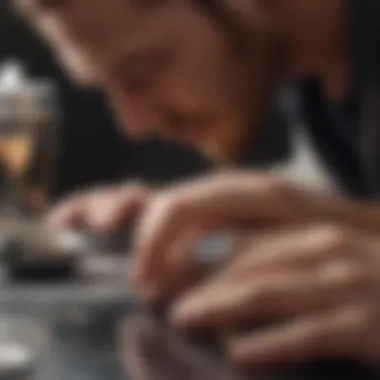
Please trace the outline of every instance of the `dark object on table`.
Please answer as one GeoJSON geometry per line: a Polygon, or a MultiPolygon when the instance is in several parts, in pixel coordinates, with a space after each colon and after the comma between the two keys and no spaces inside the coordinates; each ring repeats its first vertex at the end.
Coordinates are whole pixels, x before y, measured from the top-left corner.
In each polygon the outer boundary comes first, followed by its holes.
{"type": "Polygon", "coordinates": [[[11,240],[3,248],[2,258],[3,263],[6,267],[9,278],[12,282],[21,283],[54,283],[76,279],[77,256],[69,254],[65,256],[54,255],[54,251],[46,252],[42,255],[34,252],[24,245],[22,241],[15,240],[11,240]]]}
{"type": "Polygon", "coordinates": [[[75,279],[76,275],[77,260],[84,246],[81,241],[77,241],[76,236],[50,231],[34,223],[24,224],[17,222],[2,223],[1,235],[2,245],[0,249],[0,261],[2,265],[6,267],[7,273],[11,281],[19,283],[32,282],[46,283],[45,282],[53,283],[71,280],[75,279]]]}
{"type": "Polygon", "coordinates": [[[126,249],[131,243],[131,234],[123,231],[105,236],[94,236],[78,230],[59,230],[51,229],[37,221],[31,220],[2,220],[0,224],[0,264],[5,265],[12,280],[19,282],[49,282],[74,281],[82,275],[78,271],[85,270],[84,276],[88,274],[88,268],[87,261],[91,260],[90,264],[97,261],[97,252],[103,252],[98,258],[109,257],[111,263],[113,258],[120,260],[125,257],[126,249]]]}
{"type": "MultiPolygon", "coordinates": [[[[0,224],[0,239],[6,242],[0,248],[0,263],[6,264],[9,269],[11,278],[18,281],[38,282],[73,280],[97,276],[97,272],[100,277],[126,276],[130,267],[127,253],[133,248],[133,230],[125,231],[105,236],[93,236],[80,231],[66,230],[54,230],[33,221],[11,221],[0,224]]],[[[199,269],[205,272],[212,271],[215,265],[228,258],[236,243],[237,236],[231,231],[221,231],[204,237],[194,248],[194,260],[199,269]]]]}
{"type": "Polygon", "coordinates": [[[8,271],[8,276],[12,282],[20,284],[53,284],[71,281],[71,280],[76,278],[76,266],[75,261],[71,260],[61,262],[47,262],[39,261],[24,263],[19,263],[10,267],[8,271]]]}

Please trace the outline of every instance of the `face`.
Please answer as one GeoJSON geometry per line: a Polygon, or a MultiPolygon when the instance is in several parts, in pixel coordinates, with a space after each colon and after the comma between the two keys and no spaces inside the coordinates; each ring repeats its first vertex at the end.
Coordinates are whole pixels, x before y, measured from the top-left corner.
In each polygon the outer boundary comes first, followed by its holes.
{"type": "MultiPolygon", "coordinates": [[[[240,54],[235,51],[233,39],[229,30],[225,30],[209,15],[191,4],[191,0],[168,0],[156,5],[141,5],[142,1],[113,0],[73,0],[56,10],[35,12],[37,24],[54,49],[72,73],[83,81],[96,84],[106,89],[112,104],[126,131],[135,136],[141,137],[157,134],[170,138],[182,140],[195,146],[210,156],[227,161],[234,160],[260,123],[276,83],[276,49],[269,33],[243,28],[245,34],[240,43],[245,53],[240,54]]],[[[237,18],[237,23],[243,25],[244,21],[237,18]]]]}

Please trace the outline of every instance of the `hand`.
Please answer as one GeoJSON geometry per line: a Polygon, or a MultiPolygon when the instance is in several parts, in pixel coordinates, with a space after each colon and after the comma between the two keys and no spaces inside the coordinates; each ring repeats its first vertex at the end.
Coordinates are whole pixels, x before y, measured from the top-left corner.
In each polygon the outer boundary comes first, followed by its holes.
{"type": "Polygon", "coordinates": [[[134,273],[135,282],[143,291],[151,296],[158,296],[177,286],[175,282],[184,277],[193,266],[189,252],[198,238],[212,230],[226,227],[231,228],[245,226],[253,227],[268,226],[289,226],[311,221],[327,220],[333,222],[339,222],[368,230],[376,230],[380,228],[380,211],[375,205],[361,205],[338,198],[331,198],[300,188],[271,175],[248,172],[237,173],[233,172],[208,177],[195,182],[179,185],[153,195],[143,214],[138,229],[134,273]]]}
{"type": "Polygon", "coordinates": [[[74,227],[77,225],[83,225],[98,233],[104,233],[111,232],[120,228],[136,216],[148,201],[151,193],[149,189],[139,184],[126,184],[126,185],[110,187],[104,187],[76,194],[63,201],[52,210],[47,217],[47,222],[55,227],[68,228],[74,227]]]}
{"type": "Polygon", "coordinates": [[[281,321],[265,328],[254,330],[240,337],[234,337],[228,344],[228,353],[238,364],[280,364],[315,359],[344,358],[379,364],[380,358],[380,238],[349,229],[332,226],[314,227],[299,227],[253,236],[243,251],[222,271],[185,295],[174,304],[172,311],[172,321],[181,328],[212,328],[224,330],[249,321],[251,326],[264,320],[281,321]]]}

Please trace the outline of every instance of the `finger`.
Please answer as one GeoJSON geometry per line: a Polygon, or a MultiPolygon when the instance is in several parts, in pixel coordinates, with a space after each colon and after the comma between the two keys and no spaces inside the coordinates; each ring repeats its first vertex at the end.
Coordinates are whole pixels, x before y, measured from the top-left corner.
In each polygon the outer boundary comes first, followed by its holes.
{"type": "Polygon", "coordinates": [[[102,233],[111,232],[119,228],[133,217],[143,205],[149,194],[148,190],[141,186],[133,186],[129,185],[125,187],[105,187],[75,196],[70,199],[63,202],[50,213],[47,218],[47,222],[53,226],[64,227],[73,227],[80,223],[98,233],[102,233]]]}
{"type": "Polygon", "coordinates": [[[182,328],[198,328],[202,327],[226,325],[231,322],[236,323],[248,319],[253,321],[261,319],[265,313],[267,316],[270,305],[273,309],[275,303],[279,309],[278,301],[284,304],[283,300],[278,300],[280,293],[284,294],[284,289],[296,286],[303,286],[308,278],[297,273],[292,272],[285,274],[271,274],[271,276],[258,277],[249,279],[245,278],[238,281],[219,282],[215,281],[208,283],[204,286],[199,287],[183,297],[174,304],[171,310],[171,317],[173,322],[178,326],[182,328]]]}
{"type": "Polygon", "coordinates": [[[301,216],[290,205],[288,201],[284,202],[284,192],[278,182],[263,176],[248,174],[239,174],[241,175],[213,177],[207,180],[184,186],[178,186],[158,196],[147,209],[138,229],[137,238],[138,244],[136,252],[135,271],[136,277],[143,281],[153,275],[161,256],[166,254],[168,247],[187,227],[196,228],[205,232],[212,228],[217,228],[228,223],[232,223],[246,219],[253,221],[270,221],[278,223],[282,220],[292,221],[301,216]]]}
{"type": "Polygon", "coordinates": [[[165,297],[168,299],[173,299],[173,297],[181,293],[186,289],[193,285],[197,279],[201,276],[200,268],[195,261],[192,254],[186,251],[199,237],[199,232],[196,230],[189,230],[169,248],[170,250],[167,255],[166,262],[158,263],[157,270],[157,280],[160,287],[160,293],[156,293],[158,297],[165,297]]]}
{"type": "Polygon", "coordinates": [[[118,189],[114,188],[103,188],[103,189],[95,191],[88,195],[86,201],[86,206],[83,218],[84,219],[83,223],[91,230],[96,233],[109,232],[106,223],[108,214],[114,210],[114,204],[115,200],[118,193],[118,189]]]}
{"type": "Polygon", "coordinates": [[[148,196],[148,191],[141,187],[130,186],[123,188],[109,189],[100,193],[93,197],[89,203],[86,216],[88,225],[97,232],[109,232],[116,231],[121,228],[124,224],[129,222],[143,206],[148,196]]]}
{"type": "Polygon", "coordinates": [[[236,258],[227,269],[223,275],[227,278],[239,278],[247,274],[253,275],[267,270],[272,272],[275,268],[283,270],[299,268],[305,266],[315,265],[327,259],[338,258],[344,258],[351,259],[354,251],[358,243],[359,236],[352,237],[351,231],[333,226],[317,226],[313,225],[311,226],[271,231],[258,234],[254,234],[250,241],[246,244],[236,258]]]}
{"type": "Polygon", "coordinates": [[[197,232],[189,230],[182,235],[174,239],[166,254],[161,256],[155,267],[155,272],[144,281],[140,281],[140,279],[133,277],[134,283],[140,294],[148,301],[168,300],[192,283],[197,274],[196,272],[197,268],[195,264],[191,259],[191,254],[182,254],[186,249],[196,238],[197,232]]]}
{"type": "Polygon", "coordinates": [[[265,318],[279,318],[293,316],[317,310],[323,310],[338,301],[342,302],[358,295],[366,289],[367,280],[363,278],[365,274],[353,267],[350,263],[342,262],[330,263],[328,270],[274,272],[255,276],[248,276],[239,280],[235,279],[228,281],[213,281],[191,292],[175,304],[172,311],[172,316],[174,323],[181,327],[197,327],[234,324],[248,320],[253,321],[260,321],[265,318]]]}
{"type": "Polygon", "coordinates": [[[137,230],[137,246],[135,254],[135,259],[133,271],[133,276],[136,282],[148,286],[159,278],[163,278],[171,270],[176,270],[175,263],[170,261],[170,257],[176,249],[177,253],[177,264],[181,262],[178,258],[190,253],[196,242],[197,236],[201,235],[202,227],[195,222],[182,208],[180,204],[167,198],[161,198],[159,197],[148,207],[140,221],[139,227],[137,230]]]}
{"type": "Polygon", "coordinates": [[[51,210],[45,218],[45,222],[53,227],[60,228],[70,228],[74,227],[78,224],[80,224],[83,220],[86,208],[85,197],[80,195],[76,195],[68,200],[62,202],[51,210]]]}
{"type": "Polygon", "coordinates": [[[262,364],[267,365],[300,362],[312,359],[342,358],[350,355],[350,351],[361,335],[363,316],[363,310],[357,306],[339,309],[325,314],[308,316],[280,326],[257,332],[231,342],[229,349],[232,359],[239,364],[262,364]]]}

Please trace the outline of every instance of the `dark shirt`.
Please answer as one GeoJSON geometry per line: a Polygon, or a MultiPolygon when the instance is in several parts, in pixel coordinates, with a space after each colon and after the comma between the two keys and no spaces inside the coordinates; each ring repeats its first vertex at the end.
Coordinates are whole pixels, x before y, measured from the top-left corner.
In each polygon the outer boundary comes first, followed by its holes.
{"type": "Polygon", "coordinates": [[[317,81],[310,79],[303,80],[298,85],[300,108],[311,134],[314,145],[321,158],[342,188],[354,197],[363,198],[370,198],[380,196],[380,170],[378,157],[379,153],[378,127],[380,122],[380,2],[376,0],[348,0],[348,15],[350,49],[353,71],[353,85],[351,92],[345,101],[340,104],[334,104],[326,100],[317,81]]]}

